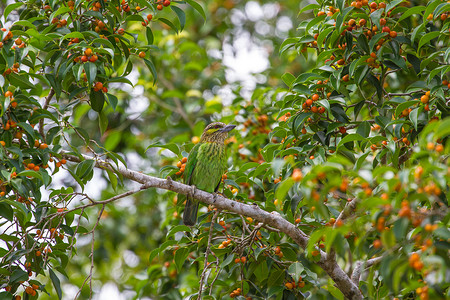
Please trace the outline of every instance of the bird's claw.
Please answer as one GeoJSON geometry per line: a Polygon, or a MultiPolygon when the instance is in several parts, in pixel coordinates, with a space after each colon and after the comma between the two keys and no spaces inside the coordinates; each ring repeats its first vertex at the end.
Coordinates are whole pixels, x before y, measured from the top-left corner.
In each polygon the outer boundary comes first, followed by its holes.
{"type": "Polygon", "coordinates": [[[195,185],[191,185],[191,196],[193,199],[196,191],[196,186],[195,185]]]}

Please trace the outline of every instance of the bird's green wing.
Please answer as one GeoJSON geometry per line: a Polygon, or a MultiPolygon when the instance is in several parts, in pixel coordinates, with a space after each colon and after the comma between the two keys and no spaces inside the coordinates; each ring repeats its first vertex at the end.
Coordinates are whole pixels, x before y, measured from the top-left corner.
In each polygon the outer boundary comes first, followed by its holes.
{"type": "Polygon", "coordinates": [[[192,178],[194,171],[196,165],[198,160],[198,151],[200,147],[200,143],[199,143],[194,146],[190,152],[187,160],[185,169],[184,174],[184,183],[190,185],[192,184],[192,178]]]}

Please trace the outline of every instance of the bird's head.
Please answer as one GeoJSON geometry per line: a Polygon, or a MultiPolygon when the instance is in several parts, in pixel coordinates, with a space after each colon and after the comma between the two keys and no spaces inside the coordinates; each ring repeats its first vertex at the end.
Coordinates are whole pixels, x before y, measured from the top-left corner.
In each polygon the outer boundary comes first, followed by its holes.
{"type": "Polygon", "coordinates": [[[224,142],[228,135],[228,132],[235,128],[237,126],[235,125],[227,125],[223,123],[219,122],[215,122],[210,124],[205,128],[201,137],[201,142],[209,142],[224,143],[224,142]]]}

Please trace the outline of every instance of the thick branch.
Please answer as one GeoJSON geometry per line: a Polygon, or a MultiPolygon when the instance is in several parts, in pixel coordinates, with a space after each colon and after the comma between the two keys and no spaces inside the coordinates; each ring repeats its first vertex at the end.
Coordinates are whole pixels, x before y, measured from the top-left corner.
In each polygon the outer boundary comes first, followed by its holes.
{"type": "MultiPolygon", "coordinates": [[[[195,188],[194,198],[205,204],[214,206],[222,210],[226,210],[241,215],[245,215],[279,230],[289,236],[296,244],[305,249],[308,243],[308,236],[301,230],[285,219],[277,212],[268,212],[255,205],[251,205],[238,202],[231,200],[220,195],[214,195],[195,188]]],[[[126,178],[137,182],[143,184],[145,188],[159,188],[176,192],[180,194],[192,194],[192,187],[169,179],[163,179],[154,177],[130,170],[122,166],[114,169],[110,163],[102,160],[97,159],[95,165],[96,167],[114,172],[118,172],[126,178]]],[[[358,288],[336,262],[335,258],[328,255],[321,250],[321,258],[317,263],[334,281],[341,292],[349,299],[362,299],[362,295],[358,288]]],[[[77,156],[66,153],[63,153],[63,157],[70,161],[79,162],[82,160],[77,156]]],[[[83,154],[83,159],[94,159],[83,154]]]]}

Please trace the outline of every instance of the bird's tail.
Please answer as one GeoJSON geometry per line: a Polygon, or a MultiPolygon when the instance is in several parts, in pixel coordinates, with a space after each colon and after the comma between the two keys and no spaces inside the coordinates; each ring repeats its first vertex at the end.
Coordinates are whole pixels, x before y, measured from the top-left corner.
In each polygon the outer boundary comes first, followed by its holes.
{"type": "Polygon", "coordinates": [[[192,226],[196,224],[199,202],[194,199],[187,197],[185,208],[183,215],[183,223],[188,226],[192,226]]]}

